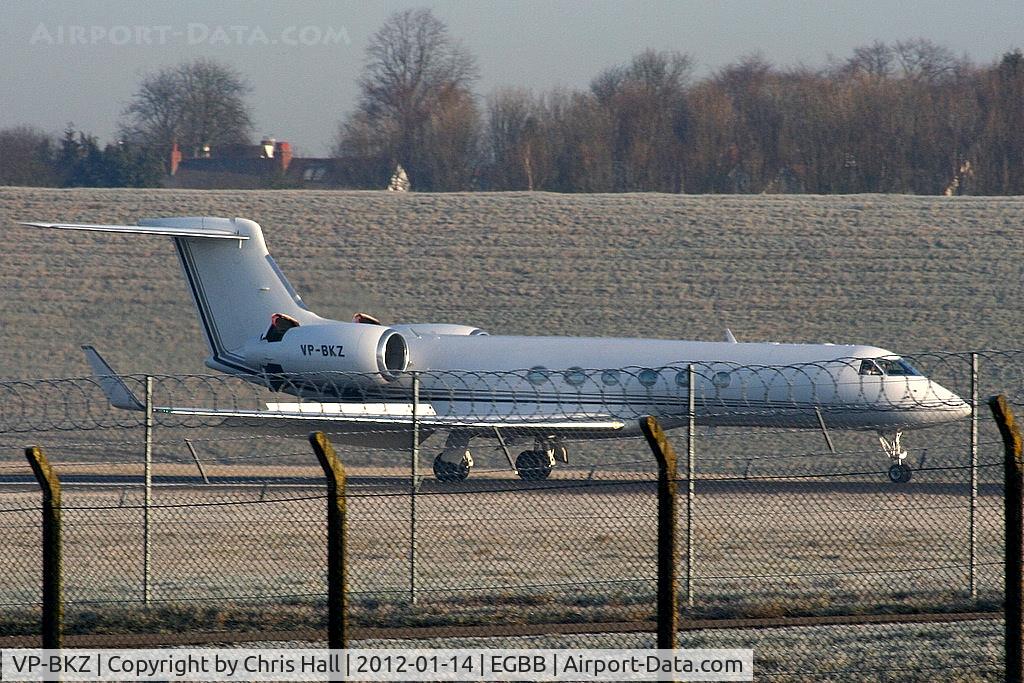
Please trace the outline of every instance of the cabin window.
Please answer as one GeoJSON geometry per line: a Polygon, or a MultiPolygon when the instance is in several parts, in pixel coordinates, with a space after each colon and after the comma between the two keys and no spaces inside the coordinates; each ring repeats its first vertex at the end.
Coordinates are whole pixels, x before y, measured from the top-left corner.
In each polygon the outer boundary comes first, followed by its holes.
{"type": "Polygon", "coordinates": [[[638,375],[638,380],[640,384],[646,387],[652,387],[658,382],[659,374],[656,370],[650,369],[643,369],[638,375]]]}
{"type": "Polygon", "coordinates": [[[528,381],[532,384],[537,385],[547,382],[549,378],[549,370],[543,366],[533,366],[528,372],[526,376],[528,381]]]}
{"type": "Polygon", "coordinates": [[[731,385],[731,373],[725,371],[721,371],[714,374],[712,378],[712,382],[715,387],[719,389],[724,389],[731,385]]]}
{"type": "Polygon", "coordinates": [[[572,367],[565,371],[563,377],[565,382],[572,386],[580,386],[585,383],[587,376],[581,367],[572,367]]]}
{"type": "Polygon", "coordinates": [[[614,370],[606,370],[602,372],[601,377],[602,383],[608,386],[615,386],[620,384],[619,372],[614,370]]]}

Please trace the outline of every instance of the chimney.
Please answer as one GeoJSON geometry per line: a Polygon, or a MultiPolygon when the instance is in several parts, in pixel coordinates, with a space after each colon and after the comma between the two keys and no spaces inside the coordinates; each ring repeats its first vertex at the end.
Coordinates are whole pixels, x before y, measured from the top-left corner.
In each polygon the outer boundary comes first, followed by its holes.
{"type": "Polygon", "coordinates": [[[284,141],[274,143],[274,156],[275,164],[280,172],[284,173],[287,169],[292,159],[292,151],[289,143],[284,141]]]}
{"type": "Polygon", "coordinates": [[[182,159],[181,152],[176,142],[173,142],[169,162],[169,175],[174,176],[182,159]]]}
{"type": "Polygon", "coordinates": [[[261,151],[261,156],[264,158],[275,158],[276,142],[273,137],[265,137],[260,141],[261,151]]]}

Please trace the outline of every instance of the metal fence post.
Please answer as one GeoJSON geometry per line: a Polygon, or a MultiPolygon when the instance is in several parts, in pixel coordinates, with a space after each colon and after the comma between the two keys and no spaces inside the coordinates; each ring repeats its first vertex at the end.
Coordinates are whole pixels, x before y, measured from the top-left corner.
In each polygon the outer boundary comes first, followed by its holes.
{"type": "Polygon", "coordinates": [[[694,598],[692,577],[694,566],[694,526],[693,519],[695,504],[695,446],[696,432],[695,369],[691,363],[688,367],[688,405],[687,460],[687,479],[688,483],[687,494],[687,544],[686,583],[685,587],[687,606],[691,610],[694,605],[694,598]]]}
{"type": "Polygon", "coordinates": [[[58,649],[62,647],[63,639],[62,552],[61,523],[61,489],[59,479],[41,449],[35,446],[25,448],[25,454],[42,491],[42,646],[46,649],[58,649]]]}
{"type": "Polygon", "coordinates": [[[324,432],[313,432],[307,437],[325,474],[327,486],[327,535],[328,627],[328,646],[332,649],[343,649],[347,647],[347,607],[346,528],[345,469],[324,432]]]}
{"type": "Polygon", "coordinates": [[[143,521],[143,605],[148,607],[151,599],[150,570],[151,559],[150,536],[150,508],[152,501],[152,458],[154,417],[153,412],[153,377],[147,375],[145,379],[145,425],[143,521]]]}
{"type": "Polygon", "coordinates": [[[977,352],[971,352],[971,405],[972,409],[970,431],[970,493],[969,516],[969,592],[971,600],[977,600],[977,523],[978,481],[977,477],[978,465],[978,402],[979,390],[978,357],[977,352]]]}
{"type": "Polygon", "coordinates": [[[420,380],[418,372],[412,372],[412,432],[411,455],[410,508],[410,537],[409,560],[409,604],[415,606],[417,602],[417,550],[416,519],[417,515],[416,502],[416,496],[418,484],[419,443],[419,406],[420,380]]]}
{"type": "Polygon", "coordinates": [[[1002,437],[1005,451],[1004,464],[1005,561],[1005,629],[1006,681],[1020,683],[1024,674],[1024,648],[1021,641],[1024,636],[1024,612],[1022,604],[1024,590],[1024,467],[1022,463],[1022,444],[1021,435],[1007,400],[1002,394],[989,398],[989,404],[1002,437]]]}
{"type": "Polygon", "coordinates": [[[205,484],[209,484],[210,481],[203,467],[197,451],[190,439],[186,438],[184,440],[190,453],[205,484]]]}
{"type": "Polygon", "coordinates": [[[676,527],[677,523],[676,496],[676,456],[657,420],[649,415],[641,421],[640,426],[658,462],[658,535],[657,580],[657,648],[662,649],[675,649],[678,629],[678,600],[676,527]]]}

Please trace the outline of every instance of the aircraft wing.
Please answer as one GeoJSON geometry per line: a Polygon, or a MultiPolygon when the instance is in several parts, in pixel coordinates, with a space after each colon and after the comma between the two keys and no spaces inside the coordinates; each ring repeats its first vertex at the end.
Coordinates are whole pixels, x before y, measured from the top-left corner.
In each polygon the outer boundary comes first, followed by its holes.
{"type": "MultiPolygon", "coordinates": [[[[285,403],[268,405],[266,410],[221,410],[194,408],[160,407],[154,408],[155,412],[176,416],[252,420],[277,420],[295,422],[331,422],[371,427],[375,425],[392,428],[413,425],[412,404],[392,403],[285,403]]],[[[429,403],[419,404],[416,420],[424,429],[488,429],[500,428],[505,430],[524,431],[536,430],[545,432],[574,430],[614,432],[625,428],[624,421],[590,415],[525,416],[505,415],[482,416],[438,415],[429,403]]]]}
{"type": "MultiPolygon", "coordinates": [[[[285,402],[267,404],[264,410],[230,409],[214,409],[161,406],[154,407],[155,413],[185,417],[208,418],[269,424],[275,421],[293,424],[326,422],[368,429],[378,426],[382,430],[413,426],[413,404],[395,402],[359,403],[285,402]]],[[[416,420],[424,430],[454,429],[471,430],[491,430],[498,428],[519,432],[541,431],[546,432],[568,431],[615,432],[626,427],[623,421],[607,416],[588,414],[517,415],[513,413],[480,415],[439,414],[430,403],[424,402],[416,406],[416,420]]],[[[116,408],[134,411],[145,411],[145,406],[94,348],[88,345],[82,347],[93,373],[110,404],[116,408]]]]}

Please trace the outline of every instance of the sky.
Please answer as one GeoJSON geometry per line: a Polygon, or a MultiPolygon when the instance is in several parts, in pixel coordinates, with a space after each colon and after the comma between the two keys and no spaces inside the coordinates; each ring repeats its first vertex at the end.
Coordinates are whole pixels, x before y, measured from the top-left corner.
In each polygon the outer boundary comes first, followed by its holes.
{"type": "Polygon", "coordinates": [[[512,0],[505,2],[462,0],[361,2],[280,0],[256,2],[179,0],[161,2],[0,0],[0,127],[27,124],[57,135],[69,123],[106,141],[114,140],[120,116],[144,74],[199,56],[224,61],[243,74],[254,89],[248,98],[254,111],[255,134],[290,141],[300,156],[328,155],[339,120],[356,105],[366,45],[390,13],[409,7],[429,7],[478,60],[481,75],[476,90],[482,96],[502,86],[516,86],[542,91],[557,87],[583,88],[603,69],[625,62],[645,48],[682,51],[694,57],[700,77],[755,51],[780,66],[825,65],[830,55],[843,59],[861,44],[925,37],[983,64],[996,60],[1005,51],[1024,46],[1024,1],[990,0],[983,2],[908,0],[813,1],[809,0],[686,0],[637,2],[633,0],[512,0]]]}

